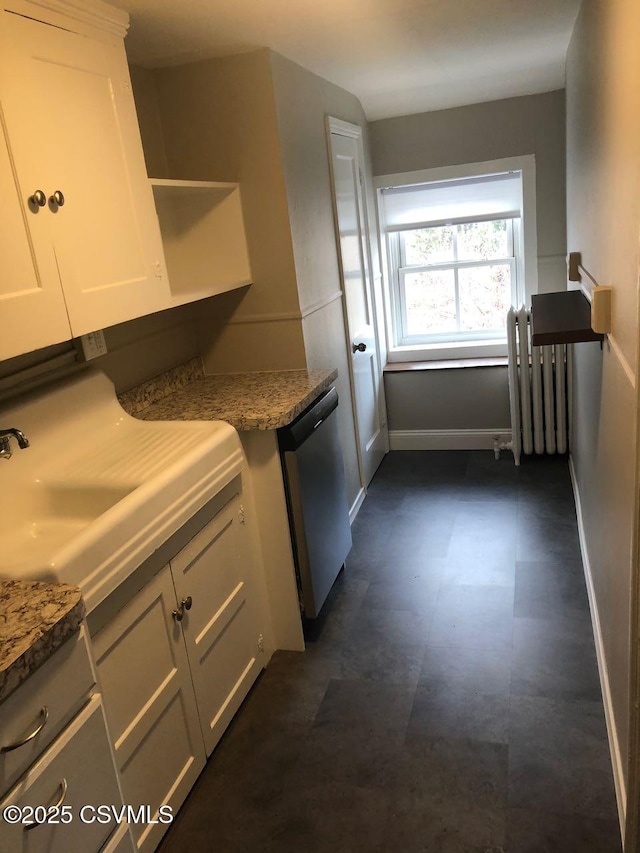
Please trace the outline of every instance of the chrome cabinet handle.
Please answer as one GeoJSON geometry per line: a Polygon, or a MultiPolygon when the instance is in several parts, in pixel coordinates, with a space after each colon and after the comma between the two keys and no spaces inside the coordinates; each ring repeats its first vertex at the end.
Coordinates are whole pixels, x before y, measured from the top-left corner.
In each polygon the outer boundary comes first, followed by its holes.
{"type": "MultiPolygon", "coordinates": [[[[50,808],[55,813],[63,804],[67,795],[68,787],[67,780],[63,777],[60,783],[61,794],[58,800],[54,805],[47,807],[47,811],[48,813],[50,808]]],[[[39,822],[34,820],[27,823],[25,823],[23,827],[24,831],[28,831],[33,829],[46,823],[46,821],[39,822]]]]}
{"type": "Polygon", "coordinates": [[[63,194],[60,190],[56,190],[50,198],[49,200],[51,204],[61,207],[65,205],[65,198],[63,194]]]}
{"type": "Polygon", "coordinates": [[[352,346],[352,351],[354,354],[359,351],[360,352],[365,352],[367,348],[366,344],[362,342],[357,344],[353,343],[352,346]]]}
{"type": "Polygon", "coordinates": [[[40,711],[40,715],[41,721],[37,727],[29,734],[21,740],[12,744],[7,745],[0,748],[0,754],[7,753],[19,748],[34,739],[43,729],[48,719],[49,713],[47,706],[43,706],[40,711]]]}
{"type": "Polygon", "coordinates": [[[192,608],[193,601],[191,596],[187,596],[186,598],[183,598],[178,607],[172,611],[172,615],[176,622],[180,622],[183,620],[185,612],[192,608]]]}
{"type": "Polygon", "coordinates": [[[37,189],[29,199],[30,203],[39,207],[44,207],[46,203],[46,197],[44,191],[37,189]]]}

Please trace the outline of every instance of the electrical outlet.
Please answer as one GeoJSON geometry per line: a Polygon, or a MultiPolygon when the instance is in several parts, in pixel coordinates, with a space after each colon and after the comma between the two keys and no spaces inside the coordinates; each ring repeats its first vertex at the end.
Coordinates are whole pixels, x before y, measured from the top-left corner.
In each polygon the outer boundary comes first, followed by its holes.
{"type": "Polygon", "coordinates": [[[103,331],[99,330],[82,336],[80,338],[84,355],[86,361],[91,360],[107,353],[107,348],[103,331]]]}

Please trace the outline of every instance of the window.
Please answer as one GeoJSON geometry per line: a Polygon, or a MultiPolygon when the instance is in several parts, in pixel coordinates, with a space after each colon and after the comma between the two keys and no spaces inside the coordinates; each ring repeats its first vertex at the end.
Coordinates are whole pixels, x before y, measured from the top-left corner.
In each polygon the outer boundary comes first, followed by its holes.
{"type": "Polygon", "coordinates": [[[499,219],[401,231],[393,235],[397,245],[392,253],[399,260],[395,271],[399,345],[423,344],[439,342],[504,339],[506,314],[511,304],[516,302],[517,271],[514,250],[514,231],[512,220],[499,219]]]}
{"type": "MultiPolygon", "coordinates": [[[[516,168],[490,170],[495,164],[476,164],[488,168],[483,174],[473,175],[469,167],[459,167],[461,176],[441,179],[416,183],[417,172],[407,176],[413,182],[391,186],[378,182],[381,222],[388,266],[387,321],[389,360],[395,361],[506,354],[506,316],[509,306],[525,302],[525,255],[530,268],[535,257],[535,230],[527,253],[524,246],[523,200],[525,163],[516,168]]],[[[529,207],[528,222],[535,228],[535,196],[532,215],[529,207]]],[[[532,164],[527,176],[530,188],[536,177],[532,164]]],[[[535,286],[537,273],[529,277],[535,286]]]]}

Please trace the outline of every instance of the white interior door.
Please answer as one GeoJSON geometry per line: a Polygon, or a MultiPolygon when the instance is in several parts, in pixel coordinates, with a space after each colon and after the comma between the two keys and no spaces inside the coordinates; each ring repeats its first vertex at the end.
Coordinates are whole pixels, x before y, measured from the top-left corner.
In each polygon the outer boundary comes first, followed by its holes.
{"type": "Polygon", "coordinates": [[[378,358],[368,240],[369,236],[363,188],[361,128],[329,118],[329,132],[333,184],[334,206],[346,319],[347,341],[350,360],[352,392],[362,484],[367,487],[385,454],[385,441],[380,413],[380,366],[378,358]]]}

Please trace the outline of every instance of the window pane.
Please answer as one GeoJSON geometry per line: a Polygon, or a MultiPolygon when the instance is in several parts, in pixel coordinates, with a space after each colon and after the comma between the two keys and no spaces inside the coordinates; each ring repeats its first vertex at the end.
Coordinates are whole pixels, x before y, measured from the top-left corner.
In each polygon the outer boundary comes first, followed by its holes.
{"type": "Polygon", "coordinates": [[[453,230],[450,226],[419,229],[403,232],[406,265],[424,265],[450,262],[454,260],[453,247],[453,230]]]}
{"type": "Polygon", "coordinates": [[[457,226],[458,261],[483,260],[510,257],[512,254],[510,245],[506,219],[487,222],[465,223],[457,226]]]}
{"type": "Polygon", "coordinates": [[[506,325],[506,315],[511,303],[511,265],[503,264],[461,269],[459,271],[460,327],[462,331],[470,331],[492,329],[504,329],[506,325]]]}
{"type": "Polygon", "coordinates": [[[456,315],[454,274],[452,270],[410,273],[404,275],[405,299],[407,318],[407,335],[415,335],[445,333],[457,330],[456,315]]]}

